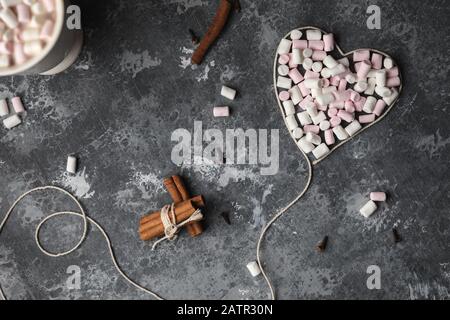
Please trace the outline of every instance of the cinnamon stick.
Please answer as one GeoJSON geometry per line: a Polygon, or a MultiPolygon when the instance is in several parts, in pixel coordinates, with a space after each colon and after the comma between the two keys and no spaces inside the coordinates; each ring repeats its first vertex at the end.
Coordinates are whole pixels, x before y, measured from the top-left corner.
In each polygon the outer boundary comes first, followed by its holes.
{"type": "Polygon", "coordinates": [[[211,46],[216,40],[220,34],[227,22],[232,8],[231,0],[221,0],[217,11],[212,23],[209,28],[207,32],[201,41],[200,44],[195,51],[192,58],[192,64],[200,64],[203,60],[204,57],[211,46]]]}
{"type": "MultiPolygon", "coordinates": [[[[145,241],[150,240],[156,237],[160,237],[164,235],[164,225],[161,223],[156,226],[147,230],[140,232],[140,238],[145,241]]],[[[176,222],[174,223],[179,223],[184,221],[188,219],[196,210],[197,209],[193,209],[178,214],[176,217],[176,222]]]]}
{"type": "MultiPolygon", "coordinates": [[[[182,200],[186,200],[190,198],[188,191],[181,177],[179,176],[172,176],[172,179],[178,190],[179,194],[181,194],[182,200]]],[[[191,237],[195,237],[199,235],[203,232],[203,227],[201,222],[200,221],[196,221],[186,225],[186,229],[189,234],[191,237]]],[[[203,201],[203,196],[202,199],[203,201]]]]}
{"type": "MultiPolygon", "coordinates": [[[[161,212],[159,211],[153,213],[149,215],[152,219],[143,224],[140,224],[139,228],[139,232],[142,232],[155,227],[161,224],[162,224],[161,217],[161,212]]],[[[174,211],[177,221],[183,221],[178,218],[178,217],[189,211],[190,212],[192,212],[192,210],[197,208],[192,201],[187,201],[178,204],[174,206],[174,211]]],[[[169,216],[172,221],[172,217],[170,214],[169,216]]]]}
{"type": "Polygon", "coordinates": [[[178,188],[173,178],[172,177],[164,179],[164,184],[172,199],[175,204],[184,200],[188,200],[188,198],[183,198],[183,197],[180,193],[178,188]]]}
{"type": "MultiPolygon", "coordinates": [[[[175,212],[175,213],[180,212],[186,211],[193,208],[195,206],[194,202],[189,200],[190,201],[185,201],[177,203],[176,203],[174,208],[175,212]]],[[[159,214],[160,212],[159,210],[158,212],[154,212],[147,215],[142,218],[141,217],[140,224],[141,226],[146,224],[152,221],[152,220],[160,218],[159,214]]]]}

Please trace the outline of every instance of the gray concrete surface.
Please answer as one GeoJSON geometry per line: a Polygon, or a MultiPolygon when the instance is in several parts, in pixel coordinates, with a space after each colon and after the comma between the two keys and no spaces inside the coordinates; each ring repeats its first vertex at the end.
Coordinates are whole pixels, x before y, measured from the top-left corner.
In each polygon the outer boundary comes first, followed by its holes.
{"type": "MultiPolygon", "coordinates": [[[[450,299],[449,145],[449,3],[445,1],[242,1],[242,12],[233,16],[226,31],[201,66],[195,69],[188,63],[193,46],[187,31],[191,27],[200,35],[205,32],[216,8],[217,1],[195,0],[150,1],[146,0],[73,1],[81,5],[86,42],[79,62],[65,73],[51,77],[31,76],[0,79],[0,93],[2,97],[22,96],[28,110],[23,125],[11,131],[0,128],[0,210],[2,217],[16,197],[32,187],[53,184],[67,188],[80,198],[89,215],[98,221],[110,234],[119,262],[128,274],[142,284],[171,299],[267,299],[269,292],[262,278],[251,279],[244,265],[255,258],[256,241],[262,227],[273,213],[293,199],[306,182],[306,163],[284,128],[272,90],[272,69],[273,53],[280,38],[296,26],[314,25],[334,33],[342,47],[347,50],[368,46],[381,49],[395,57],[402,69],[405,87],[400,101],[385,120],[344,146],[316,168],[312,187],[305,197],[269,231],[263,250],[264,260],[281,299],[450,299]],[[175,166],[170,159],[172,149],[171,134],[177,128],[193,129],[194,121],[202,121],[204,128],[280,129],[280,170],[276,176],[261,176],[258,165],[193,165],[175,166]],[[204,194],[209,204],[205,234],[194,240],[183,233],[176,243],[165,243],[154,253],[150,244],[138,240],[137,225],[140,216],[170,202],[161,182],[164,176],[176,172],[183,174],[193,192],[204,194]],[[232,104],[234,113],[230,119],[213,119],[212,106],[227,103],[218,95],[222,82],[239,89],[240,97],[232,104]],[[390,199],[371,219],[365,220],[357,212],[371,190],[389,191],[390,199]],[[366,8],[371,4],[378,4],[382,11],[382,30],[368,30],[366,8]],[[368,290],[366,269],[371,265],[379,266],[382,273],[382,290],[368,290]],[[65,173],[65,160],[71,152],[80,157],[80,170],[74,177],[65,173]],[[313,247],[325,235],[330,235],[327,253],[318,254],[313,247]],[[391,230],[396,225],[404,241],[395,245],[391,238],[391,230]],[[230,211],[232,226],[225,224],[219,213],[230,211]]],[[[148,295],[135,289],[121,279],[109,258],[106,245],[95,228],[90,228],[87,240],[79,250],[70,256],[54,259],[43,256],[34,244],[34,230],[39,221],[51,211],[76,208],[60,196],[47,193],[25,199],[0,235],[0,283],[10,299],[149,299],[148,295]],[[66,269],[72,265],[81,267],[82,290],[68,290],[66,269]]],[[[78,238],[81,226],[77,219],[64,218],[50,223],[42,231],[42,242],[51,250],[69,248],[78,238]]]]}

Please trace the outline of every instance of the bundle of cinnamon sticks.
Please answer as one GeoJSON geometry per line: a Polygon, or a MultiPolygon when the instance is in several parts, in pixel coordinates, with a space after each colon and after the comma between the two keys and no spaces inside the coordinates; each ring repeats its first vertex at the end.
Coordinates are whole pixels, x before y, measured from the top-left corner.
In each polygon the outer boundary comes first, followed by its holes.
{"type": "MultiPolygon", "coordinates": [[[[205,201],[202,195],[191,197],[190,196],[183,181],[180,176],[174,176],[164,179],[164,184],[171,197],[174,204],[174,215],[176,221],[171,222],[175,224],[178,224],[188,219],[197,209],[205,207],[205,201]]],[[[145,241],[164,236],[165,234],[164,226],[161,217],[161,210],[147,215],[142,218],[141,217],[139,229],[140,238],[145,241]]],[[[200,235],[203,231],[203,227],[200,221],[197,221],[186,224],[186,229],[192,238],[200,235]]]]}

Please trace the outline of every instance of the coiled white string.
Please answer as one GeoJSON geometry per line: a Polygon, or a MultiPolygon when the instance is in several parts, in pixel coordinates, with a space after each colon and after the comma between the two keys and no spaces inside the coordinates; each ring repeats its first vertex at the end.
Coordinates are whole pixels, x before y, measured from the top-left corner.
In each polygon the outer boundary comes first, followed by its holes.
{"type": "MultiPolygon", "coordinates": [[[[46,255],[50,257],[62,257],[70,254],[79,248],[86,238],[87,234],[87,228],[88,222],[95,226],[101,233],[106,240],[112,261],[119,274],[129,283],[138,289],[149,294],[158,300],[164,300],[159,295],[148,289],[140,285],[125,274],[119,265],[115,256],[111,241],[105,230],[93,219],[87,216],[79,201],[69,192],[59,187],[53,186],[47,186],[35,188],[21,195],[12,205],[3,219],[0,225],[0,236],[8,219],[17,205],[27,196],[33,193],[48,190],[55,190],[66,195],[74,201],[80,210],[80,212],[65,211],[53,213],[41,221],[38,225],[35,232],[35,241],[39,249],[46,255]],[[39,234],[41,227],[48,221],[59,216],[73,216],[80,217],[83,221],[83,231],[79,241],[72,249],[59,253],[51,253],[42,246],[39,239],[39,234]]],[[[7,300],[3,291],[0,284],[0,298],[3,300],[7,300]]]]}
{"type": "MultiPolygon", "coordinates": [[[[261,245],[265,235],[270,228],[279,218],[302,198],[309,188],[311,184],[313,176],[313,165],[317,165],[341,146],[354,138],[363,132],[383,119],[389,112],[398,100],[403,87],[402,83],[403,83],[400,71],[399,72],[399,76],[401,80],[401,84],[399,88],[399,92],[398,96],[377,120],[366,126],[357,133],[348,139],[339,143],[335,146],[323,157],[312,162],[306,154],[301,150],[300,146],[296,143],[300,151],[307,161],[308,169],[308,178],[304,189],[295,199],[284,208],[277,212],[274,216],[263,229],[260,235],[257,245],[257,260],[263,275],[270,289],[272,298],[274,301],[276,298],[276,294],[270,279],[265,271],[261,261],[261,245]]],[[[286,125],[287,126],[286,118],[284,116],[284,112],[283,107],[278,97],[279,94],[277,86],[277,70],[278,54],[275,54],[273,69],[274,85],[278,105],[286,125]]],[[[349,56],[359,49],[344,53],[338,45],[334,45],[342,56],[349,56]]],[[[326,32],[316,27],[310,26],[299,28],[296,30],[302,30],[313,29],[321,31],[322,33],[326,33],[326,32]]],[[[369,50],[370,50],[391,58],[389,55],[381,51],[371,48],[363,48],[369,50]]],[[[286,38],[292,33],[290,32],[283,37],[286,38]]],[[[295,138],[293,137],[294,141],[296,142],[295,138]]]]}

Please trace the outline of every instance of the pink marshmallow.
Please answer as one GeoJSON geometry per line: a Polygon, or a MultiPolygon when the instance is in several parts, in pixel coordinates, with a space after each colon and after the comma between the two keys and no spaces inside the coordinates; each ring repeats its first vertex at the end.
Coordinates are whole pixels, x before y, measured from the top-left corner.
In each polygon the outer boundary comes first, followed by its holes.
{"type": "Polygon", "coordinates": [[[19,43],[15,43],[14,46],[14,51],[13,55],[14,61],[16,65],[20,65],[26,62],[27,58],[24,52],[23,44],[19,43]]]}
{"type": "Polygon", "coordinates": [[[337,115],[338,111],[338,109],[334,108],[329,108],[328,111],[328,113],[327,113],[330,118],[337,115]]]}
{"type": "Polygon", "coordinates": [[[306,87],[304,83],[304,80],[302,83],[301,81],[298,85],[303,96],[304,97],[308,96],[311,92],[311,90],[307,88],[306,87]]]}
{"type": "Polygon", "coordinates": [[[300,107],[304,110],[306,110],[306,106],[312,102],[313,102],[313,98],[309,95],[307,95],[299,104],[300,107]]]}
{"type": "MultiPolygon", "coordinates": [[[[214,107],[213,111],[214,117],[229,117],[230,113],[230,110],[228,106],[225,106],[221,107],[214,107]]],[[[286,92],[285,90],[284,92],[286,92]]]]}
{"type": "Polygon", "coordinates": [[[351,99],[351,95],[352,91],[348,90],[344,90],[346,91],[339,91],[333,92],[334,98],[335,96],[335,101],[340,102],[344,102],[350,99],[351,99]]]}
{"type": "Polygon", "coordinates": [[[330,106],[328,107],[338,109],[343,109],[344,107],[344,102],[342,101],[334,101],[328,105],[330,106]]]}
{"type": "Polygon", "coordinates": [[[325,141],[327,145],[333,145],[335,143],[335,139],[334,134],[332,130],[333,129],[328,129],[330,130],[326,130],[324,134],[325,136],[325,141]]]}
{"type": "Polygon", "coordinates": [[[334,49],[335,43],[334,39],[334,35],[332,34],[327,34],[323,36],[324,48],[325,51],[328,52],[333,51],[334,49]]]}
{"type": "Polygon", "coordinates": [[[357,102],[361,100],[361,97],[359,93],[355,91],[351,91],[350,98],[352,101],[356,103],[357,102]]]}
{"type": "Polygon", "coordinates": [[[343,120],[350,123],[351,122],[354,120],[354,116],[350,113],[344,110],[339,110],[338,114],[337,116],[341,118],[343,120]]]}
{"type": "Polygon", "coordinates": [[[359,121],[361,124],[370,123],[375,121],[375,115],[373,114],[369,114],[367,115],[363,115],[359,116],[359,121]]]}
{"type": "Polygon", "coordinates": [[[378,100],[374,108],[373,113],[374,114],[377,116],[380,116],[383,112],[386,106],[386,102],[385,104],[384,100],[380,99],[381,100],[378,100]]]}
{"type": "Polygon", "coordinates": [[[279,93],[279,99],[282,101],[286,101],[290,99],[290,93],[287,91],[283,91],[279,93]]]}
{"type": "Polygon", "coordinates": [[[366,97],[361,97],[360,100],[356,101],[354,101],[354,103],[356,111],[361,112],[362,112],[364,105],[367,99],[366,97]]]}
{"type": "Polygon", "coordinates": [[[390,78],[399,76],[399,71],[398,67],[394,67],[392,68],[387,70],[387,77],[390,78]]]}
{"type": "Polygon", "coordinates": [[[392,87],[396,87],[400,86],[401,82],[399,77],[398,76],[396,77],[388,78],[386,82],[386,86],[391,88],[392,87]]]}
{"type": "Polygon", "coordinates": [[[292,47],[294,49],[304,49],[308,48],[308,41],[306,40],[293,40],[292,47]]]}
{"type": "Polygon", "coordinates": [[[371,69],[371,65],[370,61],[366,60],[363,60],[357,72],[357,76],[359,80],[364,80],[368,77],[367,76],[371,69]]]}
{"type": "Polygon", "coordinates": [[[323,78],[322,80],[322,84],[323,88],[326,88],[330,86],[330,82],[329,79],[323,78]]]}
{"type": "Polygon", "coordinates": [[[20,97],[15,97],[11,99],[11,101],[12,105],[16,113],[20,113],[25,112],[25,109],[21,100],[20,97]]]}
{"type": "Polygon", "coordinates": [[[14,43],[12,42],[0,42],[0,54],[11,55],[13,53],[14,49],[14,43]]]}
{"type": "Polygon", "coordinates": [[[280,56],[278,60],[278,63],[281,64],[285,65],[289,62],[290,58],[289,54],[284,54],[280,55],[280,56]]]}
{"type": "Polygon", "coordinates": [[[26,5],[21,3],[16,6],[17,16],[19,23],[26,24],[30,22],[31,18],[31,14],[30,7],[26,5]]]}
{"type": "Polygon", "coordinates": [[[340,80],[338,87],[338,91],[345,91],[347,87],[347,81],[345,79],[341,79],[343,80],[340,80]]]}
{"type": "Polygon", "coordinates": [[[306,133],[310,132],[312,133],[319,134],[320,130],[320,127],[316,125],[305,125],[303,128],[304,132],[306,133]]]}
{"type": "Polygon", "coordinates": [[[54,23],[52,20],[46,20],[46,21],[43,26],[40,34],[40,38],[44,40],[50,40],[51,36],[53,35],[54,23]]]}
{"type": "Polygon", "coordinates": [[[362,63],[360,62],[354,64],[355,72],[359,72],[358,71],[362,63]]]}
{"type": "Polygon", "coordinates": [[[337,116],[332,116],[334,117],[331,117],[329,121],[330,121],[330,123],[333,128],[336,127],[341,124],[342,120],[341,118],[337,116]]]}
{"type": "Polygon", "coordinates": [[[358,62],[371,59],[370,58],[370,51],[368,50],[358,50],[354,52],[353,56],[353,60],[354,62],[358,62]]]}
{"type": "Polygon", "coordinates": [[[314,50],[318,50],[322,51],[324,48],[324,42],[320,40],[310,40],[308,44],[308,47],[314,50]]]}
{"type": "Polygon", "coordinates": [[[385,192],[371,192],[370,194],[370,198],[372,201],[381,202],[385,202],[387,197],[385,192]]]}
{"type": "Polygon", "coordinates": [[[340,78],[338,76],[334,76],[330,78],[330,84],[337,87],[338,86],[340,82],[340,78]]]}
{"type": "Polygon", "coordinates": [[[307,70],[305,73],[305,79],[316,79],[320,78],[320,74],[312,71],[311,70],[307,70]]]}
{"type": "Polygon", "coordinates": [[[44,5],[45,9],[46,7],[47,12],[51,12],[55,11],[55,0],[41,0],[44,5]]]}
{"type": "Polygon", "coordinates": [[[344,105],[345,111],[349,113],[354,113],[356,110],[354,104],[351,100],[347,100],[344,105]]]}
{"type": "Polygon", "coordinates": [[[295,84],[301,83],[300,82],[304,79],[303,77],[297,68],[296,68],[289,70],[289,76],[295,84]]]}
{"type": "Polygon", "coordinates": [[[325,51],[314,50],[311,59],[314,61],[322,61],[326,58],[327,54],[325,51]]]}
{"type": "MultiPolygon", "coordinates": [[[[327,111],[328,107],[327,105],[323,106],[320,106],[319,104],[318,109],[318,110],[323,111],[327,111]]],[[[317,105],[317,102],[316,103],[317,105]]]]}
{"type": "Polygon", "coordinates": [[[378,70],[382,68],[383,62],[383,57],[382,55],[377,53],[373,53],[372,56],[371,62],[372,64],[372,68],[378,70]]]}

